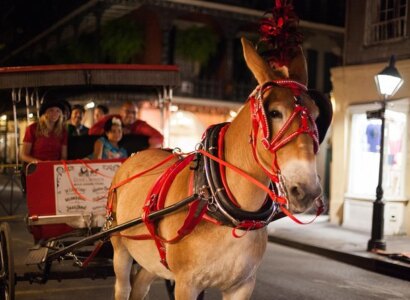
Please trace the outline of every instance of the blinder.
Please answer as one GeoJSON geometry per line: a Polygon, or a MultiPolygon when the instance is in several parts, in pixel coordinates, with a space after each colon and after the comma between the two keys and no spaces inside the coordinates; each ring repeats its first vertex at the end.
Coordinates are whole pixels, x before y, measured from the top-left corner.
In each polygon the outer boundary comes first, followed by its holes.
{"type": "Polygon", "coordinates": [[[328,129],[331,123],[333,115],[333,110],[332,105],[330,100],[327,96],[320,92],[316,90],[308,90],[307,92],[308,94],[319,108],[319,115],[315,121],[318,131],[318,136],[319,144],[321,144],[325,137],[328,129]]]}

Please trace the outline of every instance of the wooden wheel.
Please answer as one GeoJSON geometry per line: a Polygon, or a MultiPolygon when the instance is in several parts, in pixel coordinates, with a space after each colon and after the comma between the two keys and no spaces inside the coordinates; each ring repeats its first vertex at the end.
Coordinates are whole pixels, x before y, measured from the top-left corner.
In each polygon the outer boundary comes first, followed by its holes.
{"type": "Polygon", "coordinates": [[[14,259],[12,249],[12,242],[10,234],[10,228],[8,223],[1,223],[0,226],[0,300],[15,300],[15,282],[14,263],[14,259]]]}

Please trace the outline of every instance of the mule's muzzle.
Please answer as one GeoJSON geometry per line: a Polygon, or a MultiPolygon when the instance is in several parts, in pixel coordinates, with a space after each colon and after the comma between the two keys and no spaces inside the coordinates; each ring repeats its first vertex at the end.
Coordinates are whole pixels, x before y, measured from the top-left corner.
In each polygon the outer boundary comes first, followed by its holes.
{"type": "Polygon", "coordinates": [[[294,183],[288,186],[287,189],[289,204],[289,209],[294,213],[300,213],[304,212],[309,209],[314,205],[321,206],[323,202],[320,200],[322,195],[322,188],[318,182],[314,184],[302,183],[294,183]]]}

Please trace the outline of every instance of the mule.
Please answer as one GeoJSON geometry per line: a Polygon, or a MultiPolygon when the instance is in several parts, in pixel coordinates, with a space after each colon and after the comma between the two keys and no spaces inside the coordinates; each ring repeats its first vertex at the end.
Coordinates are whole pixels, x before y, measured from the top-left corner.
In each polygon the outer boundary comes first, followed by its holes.
{"type": "MultiPolygon", "coordinates": [[[[317,137],[314,133],[314,121],[318,116],[319,110],[315,103],[303,89],[298,93],[298,106],[304,109],[302,113],[295,116],[295,89],[307,84],[307,69],[305,59],[301,50],[288,66],[273,70],[256,51],[251,43],[242,38],[242,43],[245,61],[258,82],[258,87],[269,85],[269,89],[258,90],[261,102],[265,110],[267,126],[253,134],[253,139],[250,143],[249,131],[252,132],[251,101],[247,102],[226,131],[224,138],[224,160],[240,169],[269,188],[273,176],[280,176],[280,182],[287,199],[286,208],[293,213],[303,212],[311,208],[322,192],[316,169],[317,137]],[[276,146],[268,143],[274,136],[278,137],[276,146]],[[292,134],[300,129],[302,125],[308,128],[298,134],[292,134]],[[302,123],[300,115],[305,117],[302,123]]],[[[233,236],[231,227],[218,225],[202,220],[191,233],[177,242],[163,244],[166,255],[166,267],[162,262],[157,248],[153,240],[135,240],[128,237],[134,235],[144,235],[149,233],[146,226],[141,225],[130,228],[111,238],[114,250],[115,290],[115,299],[143,299],[148,292],[150,285],[156,277],[160,277],[175,281],[175,299],[180,300],[197,299],[200,292],[208,288],[217,288],[221,290],[224,299],[249,299],[255,286],[256,274],[267,245],[267,227],[246,231],[236,230],[244,234],[240,238],[233,236]],[[133,270],[133,262],[134,258],[140,267],[136,274],[133,270]]],[[[176,157],[140,177],[116,188],[112,206],[116,224],[120,224],[140,216],[145,202],[153,184],[162,173],[179,158],[176,157]]],[[[226,168],[226,183],[239,207],[246,212],[257,212],[266,202],[267,192],[249,181],[230,168],[226,168]]],[[[113,179],[113,186],[125,180],[134,174],[146,170],[170,156],[169,152],[158,149],[150,149],[135,154],[123,163],[113,179]]],[[[173,180],[165,200],[165,206],[171,205],[193,194],[189,185],[192,163],[183,168],[173,180]]],[[[166,239],[174,237],[186,217],[187,208],[162,218],[156,222],[156,234],[166,239]]]]}

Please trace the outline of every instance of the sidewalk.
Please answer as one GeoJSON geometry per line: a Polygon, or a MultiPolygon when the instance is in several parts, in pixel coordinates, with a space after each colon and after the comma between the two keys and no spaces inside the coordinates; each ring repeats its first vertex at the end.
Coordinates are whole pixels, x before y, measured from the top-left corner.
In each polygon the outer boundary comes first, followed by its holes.
{"type": "MultiPolygon", "coordinates": [[[[286,218],[273,222],[268,227],[269,237],[269,241],[305,251],[311,252],[320,255],[365,269],[387,275],[410,281],[410,262],[405,260],[404,256],[397,255],[398,257],[391,255],[394,259],[384,255],[373,253],[367,251],[367,244],[371,234],[344,228],[340,226],[329,223],[327,216],[320,216],[314,223],[306,225],[301,225],[294,222],[290,219],[286,218]],[[402,260],[395,258],[402,258],[402,260]]],[[[410,237],[406,236],[385,236],[386,246],[386,253],[391,254],[410,253],[410,237]]],[[[310,221],[314,216],[303,216],[298,218],[304,221],[310,221]]]]}

